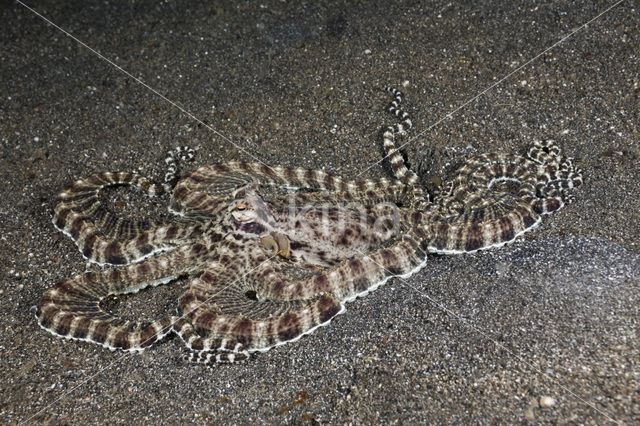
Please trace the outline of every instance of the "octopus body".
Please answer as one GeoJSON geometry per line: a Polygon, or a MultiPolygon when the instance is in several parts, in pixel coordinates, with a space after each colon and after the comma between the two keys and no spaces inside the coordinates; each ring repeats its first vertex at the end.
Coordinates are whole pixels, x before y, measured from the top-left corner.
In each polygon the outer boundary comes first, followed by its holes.
{"type": "MultiPolygon", "coordinates": [[[[197,168],[173,185],[169,209],[177,219],[168,223],[153,223],[117,217],[99,202],[99,190],[113,185],[134,185],[155,196],[168,189],[132,172],[100,173],[77,181],[58,195],[54,209],[54,225],[72,238],[88,261],[112,266],[70,277],[44,292],[37,314],[39,325],[59,337],[88,341],[113,349],[141,351],[173,332],[188,346],[191,360],[207,364],[244,360],[252,353],[299,339],[344,311],[344,304],[368,293],[392,276],[407,276],[424,266],[429,253],[447,254],[466,253],[507,244],[538,224],[543,216],[559,209],[571,198],[568,191],[582,183],[581,173],[552,141],[534,143],[525,157],[498,153],[481,155],[468,160],[431,200],[415,174],[406,167],[393,138],[412,127],[408,115],[399,108],[403,94],[391,88],[394,100],[388,110],[401,120],[384,131],[382,142],[396,179],[349,181],[322,171],[238,162],[223,163],[197,168]],[[183,275],[190,279],[179,301],[177,314],[150,321],[129,321],[107,312],[100,304],[108,296],[136,292],[145,287],[168,283],[183,275]]],[[[188,151],[179,150],[170,155],[168,181],[172,181],[176,170],[174,155],[188,151]]]]}

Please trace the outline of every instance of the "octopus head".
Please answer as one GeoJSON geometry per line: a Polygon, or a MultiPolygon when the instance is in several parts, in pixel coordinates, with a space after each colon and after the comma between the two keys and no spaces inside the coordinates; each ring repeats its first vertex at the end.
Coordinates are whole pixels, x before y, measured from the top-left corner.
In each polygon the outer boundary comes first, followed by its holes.
{"type": "Polygon", "coordinates": [[[270,228],[274,220],[268,205],[256,191],[245,191],[236,198],[229,206],[229,211],[236,226],[246,232],[257,234],[263,234],[270,228]]]}

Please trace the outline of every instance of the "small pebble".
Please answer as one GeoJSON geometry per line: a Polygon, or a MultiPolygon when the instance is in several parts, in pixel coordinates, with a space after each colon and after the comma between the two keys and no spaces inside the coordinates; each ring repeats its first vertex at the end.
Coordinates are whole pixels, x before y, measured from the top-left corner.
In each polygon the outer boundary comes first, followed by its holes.
{"type": "Polygon", "coordinates": [[[556,400],[554,398],[546,396],[540,397],[539,404],[541,408],[548,408],[553,406],[556,404],[556,400]]]}
{"type": "Polygon", "coordinates": [[[535,419],[535,414],[532,407],[528,407],[528,408],[525,412],[525,418],[530,421],[536,420],[535,419]]]}

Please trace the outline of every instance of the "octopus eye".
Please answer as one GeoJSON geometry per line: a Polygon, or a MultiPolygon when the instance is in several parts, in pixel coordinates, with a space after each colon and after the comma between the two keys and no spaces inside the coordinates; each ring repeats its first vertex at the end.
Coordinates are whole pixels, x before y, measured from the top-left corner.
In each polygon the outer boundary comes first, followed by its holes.
{"type": "Polygon", "coordinates": [[[239,211],[245,211],[247,209],[247,205],[244,203],[240,203],[236,205],[236,210],[239,211]]]}

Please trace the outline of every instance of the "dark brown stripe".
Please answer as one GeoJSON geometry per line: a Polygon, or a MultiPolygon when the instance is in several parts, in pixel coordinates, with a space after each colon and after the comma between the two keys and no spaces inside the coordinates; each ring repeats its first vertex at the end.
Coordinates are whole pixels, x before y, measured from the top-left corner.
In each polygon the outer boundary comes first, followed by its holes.
{"type": "Polygon", "coordinates": [[[71,214],[71,210],[69,209],[63,209],[57,213],[54,219],[55,221],[55,225],[60,229],[64,229],[67,221],[67,217],[71,214]]]}
{"type": "Polygon", "coordinates": [[[280,341],[288,341],[294,339],[302,333],[300,325],[300,321],[297,315],[292,313],[281,318],[278,322],[278,330],[277,334],[280,341]]]}
{"type": "MultiPolygon", "coordinates": [[[[116,268],[106,271],[108,277],[108,281],[111,283],[117,284],[121,284],[126,273],[124,269],[122,268],[116,268]]],[[[92,280],[92,282],[96,282],[100,279],[98,278],[100,277],[96,276],[97,280],[92,280]]]]}
{"type": "Polygon", "coordinates": [[[109,331],[110,331],[111,327],[110,325],[106,323],[101,321],[102,322],[99,322],[90,338],[95,341],[102,344],[105,343],[109,331]]]}
{"type": "Polygon", "coordinates": [[[69,232],[74,240],[77,240],[79,235],[80,235],[80,231],[85,220],[86,219],[82,216],[77,216],[72,222],[70,227],[69,232]]]}
{"type": "Polygon", "coordinates": [[[72,292],[75,288],[74,282],[72,278],[69,278],[59,283],[45,294],[50,294],[50,291],[55,289],[57,292],[62,293],[68,293],[72,292]]]}
{"type": "Polygon", "coordinates": [[[227,164],[223,163],[218,163],[213,165],[213,168],[216,173],[228,173],[230,170],[227,164]]]}
{"type": "Polygon", "coordinates": [[[349,267],[351,271],[353,277],[356,277],[364,275],[365,271],[365,269],[363,263],[358,259],[354,259],[349,262],[349,267]]]}
{"type": "Polygon", "coordinates": [[[387,268],[385,268],[385,272],[384,275],[387,276],[391,275],[392,276],[399,276],[404,275],[407,271],[404,265],[398,265],[396,266],[391,266],[387,268]]]}
{"type": "Polygon", "coordinates": [[[200,243],[197,243],[192,246],[191,247],[190,251],[193,256],[199,257],[205,254],[208,250],[206,246],[200,243]]]}
{"type": "Polygon", "coordinates": [[[464,247],[466,244],[464,237],[468,227],[459,225],[457,228],[457,231],[455,237],[455,248],[459,250],[464,250],[464,247]]]}
{"type": "Polygon", "coordinates": [[[91,319],[87,318],[82,318],[81,320],[76,323],[76,327],[73,331],[73,337],[80,339],[83,339],[87,337],[87,335],[88,329],[91,323],[91,319]]]}
{"type": "Polygon", "coordinates": [[[415,211],[413,212],[412,212],[410,217],[411,219],[411,223],[413,224],[417,224],[421,222],[423,217],[422,213],[415,211]]]}
{"type": "Polygon", "coordinates": [[[266,175],[271,177],[275,176],[275,174],[272,168],[266,165],[261,165],[260,168],[261,172],[266,175]]]}
{"type": "Polygon", "coordinates": [[[327,296],[323,296],[318,302],[317,306],[319,313],[319,317],[320,323],[324,323],[330,320],[340,312],[341,307],[334,299],[327,296]]]}
{"type": "Polygon", "coordinates": [[[141,262],[136,269],[138,270],[136,271],[139,276],[147,276],[151,275],[152,270],[151,265],[147,262],[141,262]]]}
{"type": "Polygon", "coordinates": [[[180,308],[183,314],[187,314],[186,309],[184,309],[194,302],[197,302],[198,300],[195,294],[191,291],[186,291],[180,298],[180,308]]]}
{"type": "Polygon", "coordinates": [[[209,284],[213,284],[217,282],[217,280],[216,275],[211,272],[212,271],[207,270],[201,275],[200,279],[205,282],[209,284]]]}
{"type": "Polygon", "coordinates": [[[252,322],[248,319],[241,319],[233,325],[232,331],[233,335],[237,337],[242,336],[247,336],[251,335],[252,331],[252,322]]]}
{"type": "Polygon", "coordinates": [[[439,223],[434,226],[434,237],[432,240],[431,245],[439,250],[443,249],[447,247],[447,237],[449,225],[445,223],[439,223]]]}
{"type": "Polygon", "coordinates": [[[533,217],[527,209],[522,209],[521,215],[526,228],[528,228],[532,226],[536,223],[536,218],[533,217]]]}
{"type": "Polygon", "coordinates": [[[116,334],[113,340],[112,345],[119,348],[126,350],[126,349],[130,349],[131,345],[128,338],[129,333],[124,330],[119,330],[116,334]]]}
{"type": "MultiPolygon", "coordinates": [[[[46,329],[51,330],[51,326],[53,315],[54,317],[57,312],[59,312],[59,309],[53,309],[53,311],[50,307],[46,315],[42,315],[42,312],[40,311],[38,316],[39,324],[46,329]]],[[[40,305],[44,304],[44,299],[43,298],[43,303],[40,305]]]]}
{"type": "Polygon", "coordinates": [[[144,245],[138,248],[139,252],[144,256],[147,255],[153,251],[153,246],[146,244],[148,245],[144,245]]]}
{"type": "Polygon", "coordinates": [[[198,333],[200,334],[206,334],[212,330],[214,322],[217,316],[214,312],[206,310],[201,310],[204,311],[202,314],[199,314],[194,325],[205,333],[198,333]]]}
{"type": "Polygon", "coordinates": [[[184,200],[187,194],[191,193],[191,190],[185,186],[181,185],[178,186],[177,185],[173,192],[173,196],[174,200],[184,200]]]}
{"type": "Polygon", "coordinates": [[[500,231],[500,238],[501,242],[512,241],[515,237],[514,230],[510,220],[506,217],[504,217],[499,220],[498,224],[500,231]]]}
{"type": "Polygon", "coordinates": [[[304,175],[306,180],[310,181],[311,182],[315,181],[316,179],[314,170],[306,169],[305,170],[304,175]]]}
{"type": "Polygon", "coordinates": [[[217,326],[217,332],[221,335],[227,335],[230,329],[230,326],[228,321],[226,321],[217,326]]]}
{"type": "Polygon", "coordinates": [[[365,291],[369,288],[372,283],[366,278],[358,278],[353,281],[353,284],[355,292],[360,293],[364,292],[365,291]]]}
{"type": "Polygon", "coordinates": [[[304,242],[294,241],[290,241],[290,242],[289,246],[291,250],[298,250],[309,246],[305,243],[304,242]]]}
{"type": "Polygon", "coordinates": [[[192,182],[198,184],[208,180],[208,177],[196,172],[191,174],[186,178],[188,179],[192,182]]]}
{"type": "Polygon", "coordinates": [[[485,217],[485,212],[488,210],[485,208],[480,208],[472,211],[471,215],[473,222],[478,223],[483,221],[485,217]]]}
{"type": "Polygon", "coordinates": [[[287,284],[284,280],[278,279],[271,286],[271,291],[276,294],[280,294],[284,291],[283,290],[287,284]]]}
{"type": "Polygon", "coordinates": [[[467,251],[472,251],[480,249],[484,244],[483,232],[481,227],[477,225],[473,225],[468,227],[466,238],[466,242],[465,249],[467,251]]]}
{"type": "Polygon", "coordinates": [[[560,201],[557,199],[553,199],[551,200],[547,200],[546,205],[547,210],[548,212],[552,212],[558,210],[560,207],[560,201]]]}
{"type": "Polygon", "coordinates": [[[398,259],[396,255],[394,253],[387,249],[380,252],[385,268],[388,268],[398,263],[398,259]]]}
{"type": "Polygon", "coordinates": [[[96,232],[91,232],[85,239],[83,245],[82,252],[85,257],[89,259],[93,259],[93,247],[95,243],[98,238],[98,233],[96,232]]]}
{"type": "Polygon", "coordinates": [[[295,170],[291,168],[284,168],[284,174],[287,178],[288,179],[293,182],[297,182],[298,180],[295,170]]]}
{"type": "Polygon", "coordinates": [[[140,335],[140,345],[143,349],[150,346],[157,341],[157,336],[154,328],[149,325],[143,329],[140,335]]]}
{"type": "Polygon", "coordinates": [[[108,263],[115,264],[124,264],[128,263],[126,258],[122,252],[120,245],[116,242],[111,242],[106,248],[104,253],[105,259],[108,263]]]}
{"type": "Polygon", "coordinates": [[[325,274],[321,274],[314,277],[313,281],[314,287],[314,292],[328,291],[329,287],[329,281],[326,275],[325,274]]]}

